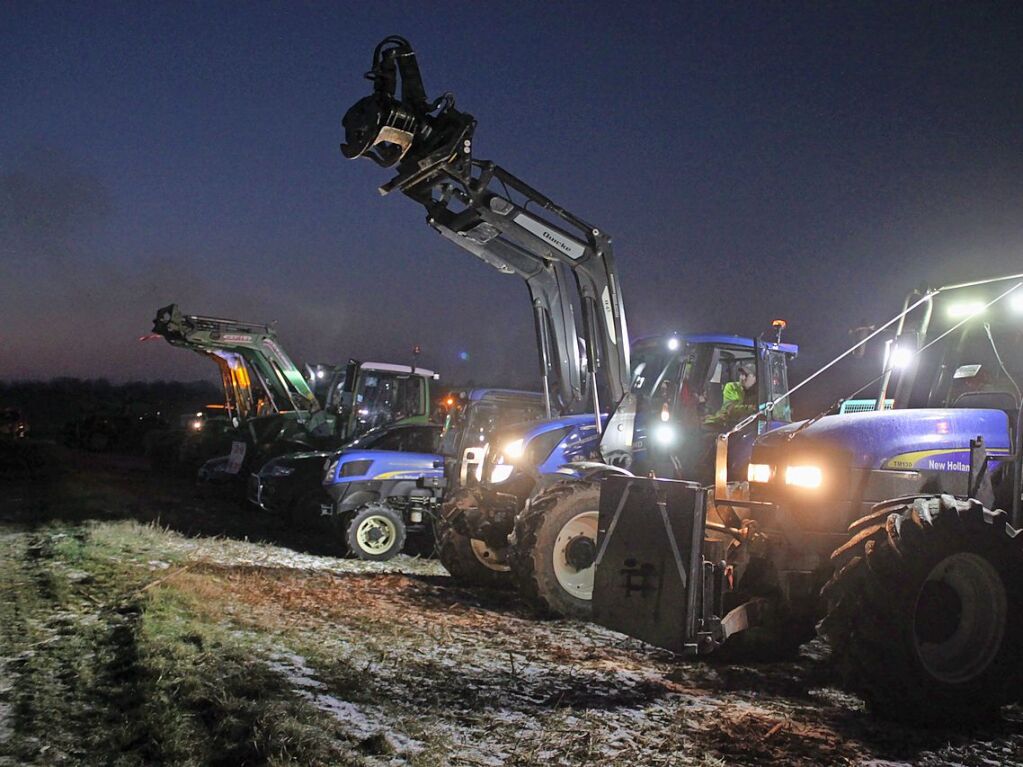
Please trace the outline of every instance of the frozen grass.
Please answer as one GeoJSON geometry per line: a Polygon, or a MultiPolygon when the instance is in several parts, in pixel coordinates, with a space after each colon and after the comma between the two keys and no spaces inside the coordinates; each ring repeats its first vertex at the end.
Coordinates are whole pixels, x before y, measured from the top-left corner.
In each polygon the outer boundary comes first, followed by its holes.
{"type": "Polygon", "coordinates": [[[201,524],[188,521],[197,501],[165,484],[145,495],[111,489],[92,476],[83,495],[59,503],[59,522],[19,519],[0,530],[0,765],[42,764],[181,765],[544,765],[868,764],[1003,764],[1023,761],[1023,735],[1017,709],[986,733],[913,732],[871,719],[857,700],[832,688],[824,650],[816,645],[797,663],[757,666],[687,663],[597,627],[567,621],[540,621],[509,593],[465,590],[451,583],[436,562],[405,557],[379,565],[297,552],[287,547],[195,532],[245,529],[236,507],[225,522],[214,504],[202,508],[201,524]],[[130,518],[172,520],[174,530],[130,518]],[[75,515],[75,502],[94,511],[75,515]]]}

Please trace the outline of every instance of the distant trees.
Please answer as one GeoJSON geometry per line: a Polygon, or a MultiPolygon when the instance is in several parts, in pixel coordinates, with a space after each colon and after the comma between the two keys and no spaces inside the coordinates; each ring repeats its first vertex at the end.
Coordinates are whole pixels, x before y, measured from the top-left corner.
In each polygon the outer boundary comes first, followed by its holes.
{"type": "Polygon", "coordinates": [[[223,394],[218,386],[208,381],[137,381],[115,385],[106,379],[85,379],[62,377],[46,381],[0,382],[0,408],[15,407],[27,418],[33,436],[50,436],[58,434],[66,423],[90,414],[133,415],[141,417],[158,413],[171,422],[176,422],[178,415],[196,410],[206,404],[222,402],[223,394]]]}

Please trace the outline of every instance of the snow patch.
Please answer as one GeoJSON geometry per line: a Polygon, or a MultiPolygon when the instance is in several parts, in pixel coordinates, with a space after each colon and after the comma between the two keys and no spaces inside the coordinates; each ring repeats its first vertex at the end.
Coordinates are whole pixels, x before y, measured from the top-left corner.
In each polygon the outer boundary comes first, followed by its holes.
{"type": "Polygon", "coordinates": [[[304,657],[293,653],[277,653],[269,658],[268,665],[274,671],[283,675],[294,688],[299,696],[309,701],[319,710],[330,715],[345,727],[352,739],[361,741],[382,734],[394,751],[399,754],[417,754],[425,748],[422,742],[387,728],[384,722],[385,718],[381,712],[365,709],[322,691],[328,689],[323,682],[315,678],[313,670],[309,668],[304,657]]]}

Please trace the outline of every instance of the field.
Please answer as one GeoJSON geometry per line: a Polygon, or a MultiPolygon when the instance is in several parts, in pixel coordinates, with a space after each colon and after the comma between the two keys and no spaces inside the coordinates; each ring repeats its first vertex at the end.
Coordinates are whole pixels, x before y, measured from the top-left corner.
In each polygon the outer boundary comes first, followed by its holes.
{"type": "Polygon", "coordinates": [[[510,592],[461,589],[434,560],[404,556],[381,565],[339,558],[330,541],[283,528],[282,523],[229,500],[201,497],[188,479],[154,473],[142,459],[53,451],[49,468],[32,479],[11,471],[0,482],[0,765],[516,765],[941,764],[990,765],[1023,762],[1023,710],[1013,706],[983,731],[911,730],[873,719],[858,700],[834,688],[825,647],[811,642],[797,662],[732,667],[722,662],[685,662],[612,632],[577,622],[539,619],[510,592]]]}

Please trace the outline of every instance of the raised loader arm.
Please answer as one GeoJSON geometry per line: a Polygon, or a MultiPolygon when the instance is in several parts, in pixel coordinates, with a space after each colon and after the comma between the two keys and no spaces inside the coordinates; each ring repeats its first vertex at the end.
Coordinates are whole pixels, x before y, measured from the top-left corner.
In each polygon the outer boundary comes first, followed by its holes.
{"type": "Polygon", "coordinates": [[[182,314],[175,304],[157,310],[153,330],[175,346],[186,348],[214,358],[220,368],[229,405],[232,409],[232,415],[244,419],[263,414],[256,404],[262,398],[269,400],[270,408],[275,412],[298,411],[314,413],[320,410],[320,406],[299,369],[279,344],[275,332],[270,326],[225,319],[182,314]]]}
{"type": "Polygon", "coordinates": [[[341,150],[348,159],[365,156],[385,167],[397,165],[397,176],[379,189],[383,195],[397,189],[426,207],[428,223],[445,237],[503,273],[519,275],[527,284],[532,302],[548,408],[567,413],[584,411],[590,390],[598,413],[597,374],[600,370],[612,403],[617,403],[629,385],[629,342],[610,238],[492,162],[472,160],[472,139],[476,124],[473,116],[456,110],[450,93],[428,102],[412,47],[405,39],[394,36],[385,39],[374,51],[373,68],[366,75],[374,84],[374,93],[353,105],[342,119],[347,138],[341,150]],[[565,270],[573,275],[582,312],[585,359],[581,358],[571,296],[566,289],[565,270]],[[402,85],[401,100],[395,96],[399,77],[402,85]]]}

